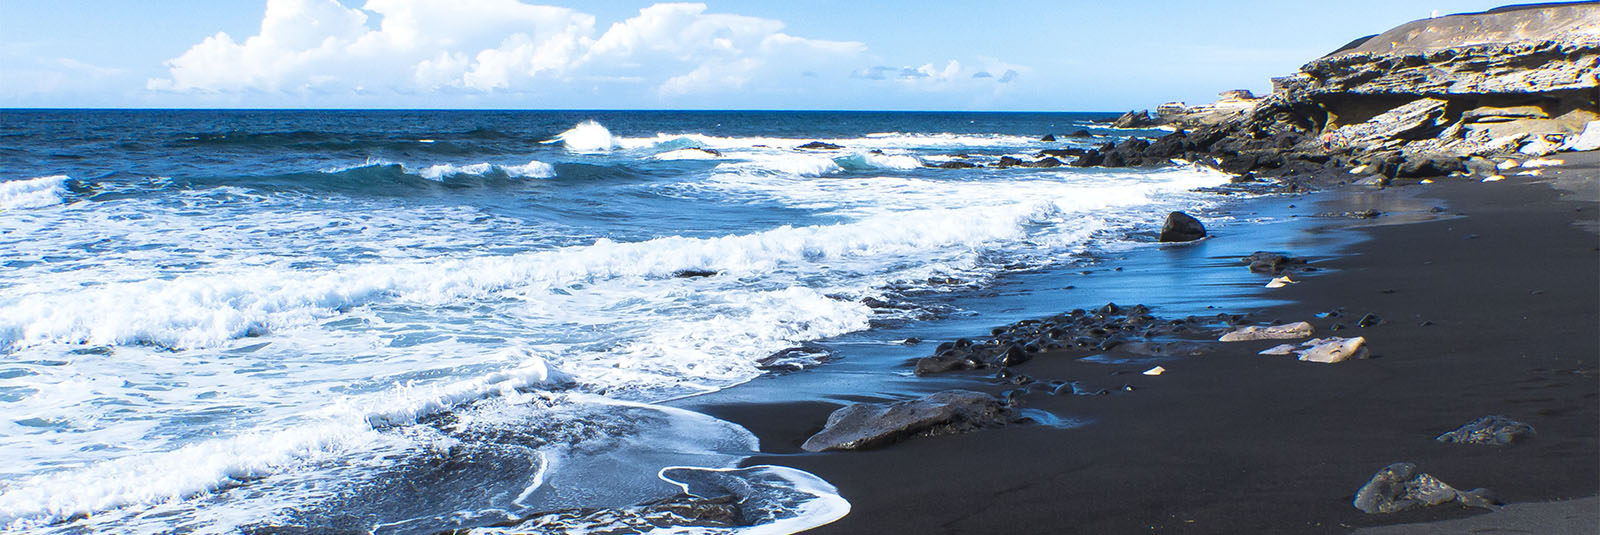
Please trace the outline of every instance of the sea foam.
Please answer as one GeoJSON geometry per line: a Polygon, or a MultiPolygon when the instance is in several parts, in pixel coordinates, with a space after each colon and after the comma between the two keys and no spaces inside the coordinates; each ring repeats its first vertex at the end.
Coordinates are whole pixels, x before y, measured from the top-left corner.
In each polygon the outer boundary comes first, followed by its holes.
{"type": "Polygon", "coordinates": [[[186,445],[170,451],[137,454],[78,468],[41,474],[0,486],[0,526],[25,527],[84,513],[103,511],[123,506],[185,499],[235,482],[257,480],[289,469],[301,469],[315,462],[347,458],[356,451],[401,451],[418,446],[405,435],[383,432],[384,428],[413,424],[421,418],[485,398],[516,396],[527,389],[560,389],[570,384],[570,378],[541,358],[522,351],[490,358],[517,360],[516,366],[486,375],[442,385],[415,387],[401,385],[387,392],[340,400],[309,415],[309,419],[279,431],[253,432],[186,445]]]}
{"type": "Polygon", "coordinates": [[[65,184],[69,177],[62,175],[54,175],[21,180],[15,180],[0,182],[0,210],[12,210],[44,207],[62,203],[67,192],[65,184]]]}

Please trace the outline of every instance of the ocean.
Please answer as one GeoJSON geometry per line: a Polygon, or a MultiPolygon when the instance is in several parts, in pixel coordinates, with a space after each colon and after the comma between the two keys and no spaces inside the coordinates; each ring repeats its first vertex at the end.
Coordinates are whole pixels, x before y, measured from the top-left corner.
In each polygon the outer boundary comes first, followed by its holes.
{"type": "MultiPolygon", "coordinates": [[[[559,509],[622,510],[713,480],[763,493],[766,513],[741,527],[700,527],[698,532],[790,532],[838,518],[849,505],[816,476],[777,465],[729,470],[760,449],[753,434],[734,424],[663,403],[733,387],[766,374],[829,366],[873,346],[905,347],[907,326],[977,314],[990,288],[1040,273],[1074,273],[1108,252],[1150,246],[1167,211],[1213,209],[1222,198],[1195,190],[1228,183],[1226,174],[1186,164],[1153,169],[997,168],[1005,155],[1029,161],[1042,149],[1081,147],[1158,131],[1108,129],[1083,113],[879,113],[873,112],[0,110],[0,460],[0,525],[15,533],[231,533],[294,528],[309,532],[427,533],[497,524],[559,509]],[[816,140],[839,148],[799,148],[816,140]],[[1082,128],[1095,138],[1063,137],[1082,128]]],[[[1007,311],[1015,317],[1050,315],[1072,307],[1041,299],[1007,311]]],[[[553,516],[546,528],[600,529],[553,516]]]]}

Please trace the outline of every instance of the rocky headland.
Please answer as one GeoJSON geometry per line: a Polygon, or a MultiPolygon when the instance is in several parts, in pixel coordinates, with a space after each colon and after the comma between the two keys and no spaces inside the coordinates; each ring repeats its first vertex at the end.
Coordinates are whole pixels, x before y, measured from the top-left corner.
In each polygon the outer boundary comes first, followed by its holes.
{"type": "Polygon", "coordinates": [[[1299,72],[1273,80],[1274,92],[1262,98],[1236,91],[1225,92],[1217,104],[1192,108],[1170,103],[1151,118],[1146,112],[1130,112],[1114,121],[1115,126],[1135,128],[1166,124],[1178,130],[1156,139],[1135,138],[1090,150],[1070,165],[1115,167],[1161,165],[1175,159],[1199,162],[1245,178],[1276,178],[1292,187],[1305,186],[1309,177],[1331,169],[1387,178],[1439,176],[1456,173],[1492,176],[1508,160],[1524,160],[1559,152],[1600,149],[1600,2],[1511,6],[1480,13],[1451,15],[1416,21],[1353,42],[1302,67],[1299,72]]]}

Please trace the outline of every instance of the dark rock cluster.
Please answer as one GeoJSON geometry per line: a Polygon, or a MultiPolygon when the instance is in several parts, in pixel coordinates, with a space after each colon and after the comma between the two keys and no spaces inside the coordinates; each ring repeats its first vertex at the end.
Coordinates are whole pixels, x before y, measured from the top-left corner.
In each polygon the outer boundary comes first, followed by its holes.
{"type": "Polygon", "coordinates": [[[1043,354],[1081,356],[1114,350],[1125,345],[1144,354],[1183,353],[1185,345],[1177,342],[1161,343],[1152,339],[1188,333],[1211,333],[1216,322],[1236,324],[1242,317],[1223,314],[1211,319],[1192,318],[1164,319],[1151,315],[1143,304],[1124,307],[1112,303],[1092,310],[1079,309],[1038,320],[1025,320],[992,330],[989,337],[975,339],[963,338],[938,344],[933,355],[916,360],[915,368],[916,375],[928,375],[960,370],[1003,369],[1017,366],[1043,354]]]}

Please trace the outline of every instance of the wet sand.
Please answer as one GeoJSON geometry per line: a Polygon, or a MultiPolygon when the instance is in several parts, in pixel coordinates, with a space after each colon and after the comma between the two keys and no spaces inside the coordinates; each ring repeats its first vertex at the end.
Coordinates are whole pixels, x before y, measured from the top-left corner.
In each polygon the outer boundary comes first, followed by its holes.
{"type": "MultiPolygon", "coordinates": [[[[1284,289],[1250,289],[1238,298],[1276,300],[1274,305],[1252,310],[1218,306],[1255,322],[1310,321],[1321,335],[1365,336],[1374,358],[1329,365],[1255,353],[1278,342],[1208,343],[1208,354],[1164,361],[1165,375],[1140,375],[1146,364],[1105,364],[1046,354],[1016,368],[1043,381],[1073,379],[1113,390],[1108,396],[1025,395],[1024,406],[1088,423],[1071,428],[1018,424],[955,436],[914,439],[870,451],[808,454],[797,448],[841,403],[903,398],[918,393],[960,387],[996,393],[1015,387],[992,380],[993,370],[951,373],[933,378],[908,377],[909,362],[886,375],[852,380],[850,375],[807,372],[766,379],[678,404],[744,425],[761,437],[764,454],[744,463],[785,465],[809,471],[834,484],[853,506],[850,515],[812,533],[1347,533],[1361,527],[1437,522],[1485,513],[1453,504],[1388,515],[1366,515],[1350,505],[1355,493],[1380,467],[1404,460],[1458,488],[1490,487],[1505,504],[1548,502],[1600,495],[1600,236],[1595,235],[1600,154],[1557,155],[1569,165],[1493,183],[1444,178],[1433,184],[1374,190],[1354,186],[1286,201],[1262,201],[1304,217],[1288,239],[1254,248],[1249,233],[1222,234],[1208,244],[1164,246],[1156,255],[1191,256],[1198,295],[1217,296],[1206,280],[1252,277],[1232,253],[1247,252],[1339,243],[1340,255],[1313,258],[1314,271],[1284,289]],[[1538,436],[1505,448],[1438,443],[1432,437],[1493,413],[1532,424],[1538,436]],[[1419,222],[1402,224],[1389,207],[1421,203],[1443,209],[1419,222]],[[1370,208],[1387,212],[1374,220],[1316,216],[1370,208]],[[1384,319],[1370,328],[1354,325],[1366,313],[1384,319]],[[1578,194],[1550,186],[1555,177],[1578,194]]],[[[1561,510],[1565,527],[1600,532],[1600,514],[1587,501],[1561,510]]],[[[930,354],[934,343],[984,332],[951,332],[920,347],[930,354]]],[[[1062,311],[1103,302],[1064,302],[1062,311]]]]}

